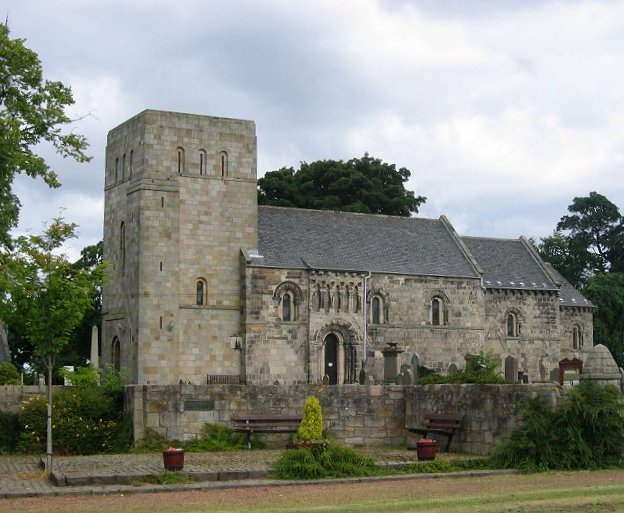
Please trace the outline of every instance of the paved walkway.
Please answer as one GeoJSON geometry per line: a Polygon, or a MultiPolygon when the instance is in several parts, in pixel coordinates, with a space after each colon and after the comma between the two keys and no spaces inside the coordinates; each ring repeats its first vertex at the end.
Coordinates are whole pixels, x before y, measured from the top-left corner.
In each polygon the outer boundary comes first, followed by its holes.
{"type": "MultiPolygon", "coordinates": [[[[161,454],[122,454],[120,455],[106,455],[63,457],[55,457],[50,478],[46,478],[41,458],[32,456],[0,456],[0,498],[49,495],[72,494],[114,493],[122,491],[148,491],[153,489],[160,490],[164,486],[140,484],[142,479],[162,473],[164,468],[161,454]]],[[[234,453],[185,453],[185,464],[183,472],[193,480],[193,484],[174,486],[186,488],[196,488],[205,485],[217,486],[234,485],[234,482],[267,479],[271,463],[278,458],[280,451],[241,451],[234,453]]],[[[171,484],[164,487],[171,488],[171,484]]]]}
{"type": "MultiPolygon", "coordinates": [[[[164,469],[161,454],[131,454],[61,457],[54,457],[52,476],[47,479],[39,457],[29,456],[0,456],[0,499],[5,498],[80,494],[119,494],[207,489],[207,488],[248,487],[275,485],[288,486],[295,482],[270,480],[268,473],[270,466],[279,456],[280,450],[251,451],[221,453],[186,453],[183,472],[192,479],[194,483],[167,485],[142,484],[140,479],[162,473],[164,469]]],[[[417,460],[414,451],[403,451],[397,450],[375,455],[378,460],[389,465],[401,465],[417,460]]],[[[413,474],[370,479],[399,479],[414,478],[413,474]]],[[[453,475],[483,475],[491,472],[466,472],[453,475]]],[[[419,474],[423,479],[441,477],[441,474],[419,474]]],[[[350,481],[362,479],[332,480],[332,482],[350,481]]],[[[320,484],[326,481],[314,481],[320,484]]]]}

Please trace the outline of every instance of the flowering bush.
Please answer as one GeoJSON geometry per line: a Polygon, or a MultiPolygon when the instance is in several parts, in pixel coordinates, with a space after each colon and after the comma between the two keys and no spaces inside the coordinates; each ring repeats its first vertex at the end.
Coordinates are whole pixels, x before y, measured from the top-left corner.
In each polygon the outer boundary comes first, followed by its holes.
{"type": "MultiPolygon", "coordinates": [[[[107,394],[99,387],[77,387],[62,390],[55,394],[53,401],[53,424],[52,428],[55,452],[59,454],[89,454],[125,451],[132,441],[132,426],[129,416],[120,413],[114,398],[107,394]]],[[[34,453],[45,452],[46,436],[47,402],[44,398],[37,397],[31,399],[24,404],[19,415],[20,434],[17,448],[23,452],[34,453]]]]}

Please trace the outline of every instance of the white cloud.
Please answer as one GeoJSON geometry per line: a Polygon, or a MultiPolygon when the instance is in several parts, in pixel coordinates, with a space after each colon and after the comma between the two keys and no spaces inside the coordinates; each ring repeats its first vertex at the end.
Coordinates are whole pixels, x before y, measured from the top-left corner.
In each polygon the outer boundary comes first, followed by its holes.
{"type": "Polygon", "coordinates": [[[72,114],[92,114],[74,125],[89,137],[93,160],[86,168],[51,157],[65,184],[61,192],[48,190],[29,181],[20,182],[24,222],[35,225],[53,215],[60,204],[81,205],[81,209],[68,209],[66,217],[76,214],[86,238],[100,232],[105,138],[109,130],[146,107],[254,119],[258,127],[259,173],[322,158],[346,159],[368,153],[412,170],[409,187],[429,198],[421,214],[435,217],[446,213],[459,232],[498,236],[547,235],[573,198],[597,190],[624,208],[624,186],[620,176],[624,161],[624,19],[624,3],[608,1],[485,1],[439,2],[432,0],[304,0],[297,2],[283,0],[214,2],[169,0],[101,3],[64,0],[53,3],[24,0],[14,5],[9,13],[14,34],[24,36],[43,59],[44,72],[71,85],[77,101],[72,114]]]}

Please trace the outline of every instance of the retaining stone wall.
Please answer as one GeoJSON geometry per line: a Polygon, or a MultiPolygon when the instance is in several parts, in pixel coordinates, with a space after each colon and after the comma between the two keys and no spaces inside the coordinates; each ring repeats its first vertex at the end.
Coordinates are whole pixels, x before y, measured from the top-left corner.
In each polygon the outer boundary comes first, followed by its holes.
{"type": "MultiPolygon", "coordinates": [[[[0,411],[9,412],[18,412],[21,408],[22,404],[32,398],[39,396],[45,398],[47,393],[46,386],[9,385],[0,386],[0,411]]],[[[62,386],[53,386],[52,389],[53,393],[63,388],[62,386]]]]}
{"type": "MultiPolygon", "coordinates": [[[[466,415],[462,429],[456,436],[451,446],[451,451],[478,454],[490,454],[501,437],[508,435],[516,423],[519,403],[526,396],[540,396],[555,409],[559,405],[565,390],[554,383],[530,385],[438,385],[416,386],[384,385],[344,385],[330,386],[316,385],[272,386],[237,385],[196,385],[162,386],[133,385],[126,387],[126,408],[133,414],[135,437],[140,437],[144,427],[150,427],[171,439],[191,439],[196,437],[205,422],[228,425],[231,415],[249,413],[288,414],[301,413],[307,395],[315,395],[323,408],[325,426],[331,438],[352,445],[371,445],[404,446],[411,436],[404,427],[420,425],[425,413],[462,413],[466,415]]],[[[272,441],[281,443],[286,435],[272,441]]]]}

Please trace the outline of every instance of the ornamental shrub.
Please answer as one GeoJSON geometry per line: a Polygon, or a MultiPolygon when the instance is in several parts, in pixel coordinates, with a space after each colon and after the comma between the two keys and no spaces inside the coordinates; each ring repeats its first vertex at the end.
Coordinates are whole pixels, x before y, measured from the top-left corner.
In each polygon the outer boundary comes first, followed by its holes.
{"type": "MultiPolygon", "coordinates": [[[[185,450],[192,452],[223,451],[241,450],[246,448],[246,435],[242,433],[237,433],[225,426],[217,424],[206,423],[202,428],[198,439],[186,442],[184,445],[185,450]]],[[[257,440],[252,446],[258,447],[257,440]]]]}
{"type": "Polygon", "coordinates": [[[317,441],[323,439],[323,419],[321,405],[317,398],[313,396],[308,396],[305,403],[303,417],[296,435],[296,439],[300,441],[317,441]]]}
{"type": "Polygon", "coordinates": [[[20,375],[18,371],[14,365],[9,362],[0,362],[0,385],[17,385],[21,384],[21,380],[20,375]]]}
{"type": "Polygon", "coordinates": [[[594,469],[620,465],[624,464],[624,404],[619,390],[615,387],[607,387],[585,381],[569,391],[569,396],[558,410],[553,412],[544,407],[540,400],[536,398],[525,402],[521,410],[520,425],[512,433],[509,439],[501,443],[494,455],[494,461],[500,466],[508,468],[519,468],[529,470],[564,469],[594,469]]]}
{"type": "Polygon", "coordinates": [[[332,444],[325,442],[323,451],[316,448],[303,448],[289,449],[283,452],[277,462],[272,466],[272,477],[279,479],[313,479],[379,475],[385,472],[378,467],[372,458],[364,457],[353,448],[332,444]]]}
{"type": "MultiPolygon", "coordinates": [[[[116,401],[101,388],[96,386],[79,386],[66,388],[56,393],[53,398],[53,424],[52,428],[55,454],[88,454],[121,452],[127,450],[132,442],[131,418],[119,411],[116,401]]],[[[45,452],[46,438],[47,404],[45,398],[37,397],[26,402],[18,416],[20,428],[18,447],[21,452],[34,453],[45,452]]]]}

